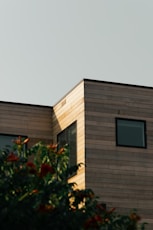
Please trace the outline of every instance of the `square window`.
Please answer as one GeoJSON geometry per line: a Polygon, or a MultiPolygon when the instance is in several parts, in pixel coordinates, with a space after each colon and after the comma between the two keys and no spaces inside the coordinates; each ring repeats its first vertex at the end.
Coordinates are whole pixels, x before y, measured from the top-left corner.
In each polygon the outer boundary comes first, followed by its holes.
{"type": "Polygon", "coordinates": [[[68,145],[70,156],[70,166],[73,166],[77,164],[77,147],[76,136],[77,138],[76,131],[76,122],[73,123],[68,127],[58,134],[57,137],[58,148],[60,148],[64,146],[66,144],[68,145]]]}
{"type": "Polygon", "coordinates": [[[126,119],[120,118],[116,118],[116,142],[117,146],[121,146],[134,147],[146,148],[146,122],[141,120],[126,119]]]}

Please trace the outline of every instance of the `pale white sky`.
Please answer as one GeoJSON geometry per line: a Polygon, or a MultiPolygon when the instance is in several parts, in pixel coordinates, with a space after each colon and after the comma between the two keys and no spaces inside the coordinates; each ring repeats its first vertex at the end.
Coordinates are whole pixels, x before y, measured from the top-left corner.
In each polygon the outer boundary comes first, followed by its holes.
{"type": "Polygon", "coordinates": [[[53,105],[73,87],[84,78],[149,86],[153,86],[153,0],[0,0],[0,101],[6,101],[46,105],[53,105]]]}

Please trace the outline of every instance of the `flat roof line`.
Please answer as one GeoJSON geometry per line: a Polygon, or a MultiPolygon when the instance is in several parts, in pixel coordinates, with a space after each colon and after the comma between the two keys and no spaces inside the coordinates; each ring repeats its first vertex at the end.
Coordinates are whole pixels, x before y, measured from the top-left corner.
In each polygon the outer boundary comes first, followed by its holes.
{"type": "Polygon", "coordinates": [[[42,107],[51,108],[54,106],[40,105],[34,104],[24,103],[16,102],[4,101],[0,101],[0,103],[7,104],[13,104],[20,105],[29,106],[42,107]]]}
{"type": "Polygon", "coordinates": [[[138,85],[134,84],[125,83],[113,82],[109,81],[97,80],[85,78],[83,79],[84,81],[97,82],[97,83],[100,82],[106,84],[118,85],[131,87],[135,87],[144,88],[153,89],[153,87],[149,86],[138,85]]]}

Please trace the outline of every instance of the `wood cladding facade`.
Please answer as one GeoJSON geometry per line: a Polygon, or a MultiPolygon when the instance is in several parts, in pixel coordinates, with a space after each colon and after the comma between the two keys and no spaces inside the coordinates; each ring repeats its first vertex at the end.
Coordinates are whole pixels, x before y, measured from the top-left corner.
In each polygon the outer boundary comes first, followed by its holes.
{"type": "MultiPolygon", "coordinates": [[[[105,203],[110,207],[116,207],[119,212],[129,212],[132,208],[136,208],[144,220],[153,224],[153,89],[151,88],[109,83],[97,81],[84,80],[84,87],[85,109],[85,135],[86,157],[86,168],[85,175],[86,187],[92,188],[99,197],[101,201],[105,203]],[[124,147],[116,146],[116,125],[115,118],[122,118],[140,120],[146,120],[146,132],[147,148],[124,147]]],[[[149,225],[148,229],[153,229],[153,225],[149,225]]]]}
{"type": "MultiPolygon", "coordinates": [[[[76,122],[77,130],[77,163],[85,163],[85,141],[84,143],[85,138],[84,133],[85,135],[84,128],[84,99],[84,86],[83,82],[77,86],[69,93],[59,102],[53,107],[53,130],[54,142],[57,142],[57,135],[63,130],[69,126],[74,122],[76,122]]],[[[82,167],[75,176],[70,179],[70,181],[76,182],[79,186],[81,188],[85,188],[85,169],[86,168],[82,167]]]]}
{"type": "Polygon", "coordinates": [[[4,102],[0,102],[0,133],[2,134],[27,136],[32,140],[28,143],[32,145],[34,144],[41,140],[45,142],[52,142],[52,118],[51,120],[52,114],[52,107],[42,106],[24,104],[14,103],[4,102]]]}
{"type": "Polygon", "coordinates": [[[58,103],[53,108],[53,135],[56,142],[56,135],[66,128],[75,121],[77,121],[77,162],[84,162],[86,167],[71,180],[76,181],[80,188],[84,187],[93,189],[96,195],[100,196],[100,201],[107,204],[108,207],[116,207],[118,212],[127,213],[136,208],[142,217],[144,221],[150,223],[148,229],[153,229],[153,215],[153,88],[133,86],[121,84],[116,84],[98,81],[84,80],[69,93],[58,103]],[[146,132],[147,148],[125,147],[116,146],[116,118],[121,118],[139,120],[144,120],[146,123],[146,132]]]}

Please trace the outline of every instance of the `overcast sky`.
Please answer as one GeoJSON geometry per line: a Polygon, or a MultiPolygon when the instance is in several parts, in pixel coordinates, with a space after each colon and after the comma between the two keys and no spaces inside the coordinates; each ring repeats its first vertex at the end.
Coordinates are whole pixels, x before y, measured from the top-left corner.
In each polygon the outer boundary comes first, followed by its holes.
{"type": "Polygon", "coordinates": [[[153,0],[0,0],[0,101],[6,101],[17,102],[52,106],[73,87],[84,78],[149,86],[153,86],[153,0]]]}

